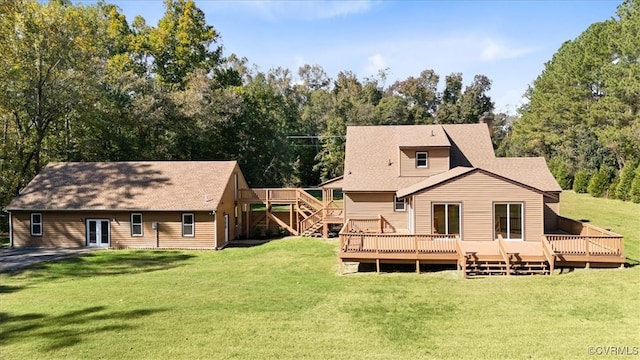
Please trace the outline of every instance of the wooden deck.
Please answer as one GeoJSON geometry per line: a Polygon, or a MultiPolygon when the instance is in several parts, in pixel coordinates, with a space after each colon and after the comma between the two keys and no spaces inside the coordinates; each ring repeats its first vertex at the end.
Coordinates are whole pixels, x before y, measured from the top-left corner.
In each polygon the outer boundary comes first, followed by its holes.
{"type": "Polygon", "coordinates": [[[593,235],[562,235],[554,234],[544,235],[540,241],[505,241],[499,236],[498,240],[480,241],[463,241],[456,235],[422,234],[413,234],[394,232],[385,232],[384,218],[372,219],[347,220],[340,234],[340,249],[339,256],[342,262],[375,262],[379,271],[379,262],[415,262],[417,271],[420,264],[457,264],[459,270],[464,271],[466,276],[474,275],[551,274],[558,266],[623,266],[625,262],[622,236],[604,230],[597,232],[595,227],[589,230],[593,235]]]}

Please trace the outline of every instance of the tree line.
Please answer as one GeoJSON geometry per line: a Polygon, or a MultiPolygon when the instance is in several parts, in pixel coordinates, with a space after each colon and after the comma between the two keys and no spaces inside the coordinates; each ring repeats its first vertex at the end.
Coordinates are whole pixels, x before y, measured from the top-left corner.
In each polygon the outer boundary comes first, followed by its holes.
{"type": "Polygon", "coordinates": [[[527,92],[528,103],[520,109],[521,117],[513,124],[513,130],[498,151],[504,154],[516,156],[534,155],[546,157],[551,170],[563,189],[570,189],[595,196],[640,202],[640,4],[639,0],[626,0],[620,4],[614,17],[604,22],[594,23],[574,40],[565,42],[552,58],[527,92]]]}
{"type": "MultiPolygon", "coordinates": [[[[0,146],[0,205],[5,206],[49,161],[203,160],[238,160],[251,186],[310,186],[342,174],[346,125],[473,123],[484,113],[492,113],[494,106],[488,94],[492,81],[481,74],[465,85],[461,73],[446,75],[440,92],[440,77],[434,70],[424,70],[418,75],[386,86],[387,71],[360,80],[352,71],[342,71],[333,79],[318,65],[303,65],[295,73],[284,67],[261,71],[239,55],[224,55],[220,36],[192,0],[164,0],[165,14],[153,27],[138,15],[130,24],[117,6],[103,2],[88,6],[76,5],[67,0],[53,0],[43,4],[34,0],[10,0],[0,3],[0,97],[0,118],[3,128],[0,146]]],[[[504,129],[505,114],[498,114],[495,129],[504,129]]]]}

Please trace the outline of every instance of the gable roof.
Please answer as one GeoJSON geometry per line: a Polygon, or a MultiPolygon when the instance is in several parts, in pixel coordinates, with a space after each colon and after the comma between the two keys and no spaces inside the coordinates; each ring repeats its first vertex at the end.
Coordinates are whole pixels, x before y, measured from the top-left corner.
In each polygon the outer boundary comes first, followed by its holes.
{"type": "MultiPolygon", "coordinates": [[[[398,190],[396,195],[400,198],[405,197],[457,178],[473,172],[480,172],[520,184],[522,186],[527,187],[542,193],[562,191],[552,175],[551,177],[555,185],[550,183],[545,177],[541,177],[532,181],[522,176],[516,171],[511,172],[511,174],[505,174],[505,172],[490,170],[484,168],[462,167],[456,167],[446,172],[435,175],[403,189],[398,190]],[[518,177],[509,176],[518,173],[518,177]],[[558,191],[555,187],[559,189],[558,191]]],[[[530,161],[526,161],[527,165],[539,166],[540,161],[536,158],[527,158],[536,160],[534,162],[530,161]]],[[[518,160],[520,158],[508,158],[510,159],[518,160]]],[[[544,165],[546,169],[546,161],[544,165]]],[[[535,168],[532,170],[540,170],[535,168]]]]}
{"type": "Polygon", "coordinates": [[[450,155],[450,164],[451,168],[458,166],[470,166],[479,167],[496,159],[491,138],[487,125],[482,123],[477,124],[447,124],[442,126],[452,143],[450,155]]]}
{"type": "Polygon", "coordinates": [[[441,125],[398,125],[396,126],[351,126],[347,128],[345,154],[345,165],[343,183],[343,191],[394,191],[412,184],[421,179],[414,177],[398,177],[398,149],[402,147],[420,146],[441,147],[450,147],[451,144],[441,125]]]}
{"type": "Polygon", "coordinates": [[[537,189],[546,192],[560,192],[563,190],[549,170],[546,161],[543,157],[510,157],[508,158],[496,158],[492,161],[481,166],[481,168],[506,178],[537,189]]]}
{"type": "Polygon", "coordinates": [[[348,191],[396,191],[427,178],[428,177],[400,177],[398,167],[398,148],[409,147],[450,147],[451,167],[462,166],[468,167],[479,166],[492,161],[495,157],[491,140],[486,124],[454,124],[452,125],[406,125],[384,126],[351,126],[347,128],[345,155],[344,181],[343,190],[348,191]]]}
{"type": "Polygon", "coordinates": [[[140,210],[211,211],[217,209],[225,189],[238,164],[234,161],[149,161],[145,162],[61,162],[49,163],[6,208],[10,210],[140,210]]]}
{"type": "Polygon", "coordinates": [[[544,192],[560,192],[561,188],[549,170],[544,158],[495,158],[492,141],[486,123],[472,124],[422,125],[371,126],[356,126],[347,128],[343,185],[343,191],[384,191],[395,192],[400,190],[399,195],[418,187],[424,188],[460,175],[477,168],[544,192]],[[399,176],[398,149],[405,147],[449,147],[450,157],[450,170],[430,177],[409,176],[403,177],[399,176]]]}

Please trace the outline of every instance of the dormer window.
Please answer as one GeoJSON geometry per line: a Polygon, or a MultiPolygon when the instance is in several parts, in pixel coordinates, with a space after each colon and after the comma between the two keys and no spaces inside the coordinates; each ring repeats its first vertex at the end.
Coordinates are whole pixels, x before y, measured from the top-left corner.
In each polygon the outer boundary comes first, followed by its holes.
{"type": "Polygon", "coordinates": [[[428,152],[416,152],[415,160],[415,164],[416,168],[428,168],[428,152]]]}

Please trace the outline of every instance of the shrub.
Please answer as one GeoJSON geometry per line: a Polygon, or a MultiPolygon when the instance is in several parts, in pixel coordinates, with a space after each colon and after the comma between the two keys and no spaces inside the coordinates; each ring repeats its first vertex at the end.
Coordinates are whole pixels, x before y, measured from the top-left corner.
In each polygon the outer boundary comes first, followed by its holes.
{"type": "Polygon", "coordinates": [[[586,193],[591,175],[589,171],[581,169],[581,170],[577,171],[574,177],[573,186],[573,190],[578,193],[586,193]]]}
{"type": "Polygon", "coordinates": [[[617,199],[616,190],[617,187],[620,181],[620,176],[616,173],[611,180],[607,190],[606,193],[606,197],[612,199],[617,199]]]}
{"type": "Polygon", "coordinates": [[[551,172],[562,189],[566,190],[572,188],[573,180],[569,172],[566,162],[559,157],[554,157],[549,160],[548,165],[551,172]]]}
{"type": "Polygon", "coordinates": [[[631,201],[635,203],[640,203],[640,166],[638,166],[635,171],[634,179],[633,180],[631,184],[630,193],[629,191],[631,201]]]}
{"type": "Polygon", "coordinates": [[[602,166],[591,178],[588,183],[587,189],[590,195],[596,197],[600,197],[604,196],[609,187],[612,178],[613,170],[606,166],[602,166]]]}
{"type": "Polygon", "coordinates": [[[636,167],[636,163],[628,163],[622,168],[620,175],[620,180],[617,185],[616,190],[616,198],[626,201],[630,200],[630,195],[631,185],[634,179],[636,167]]]}

